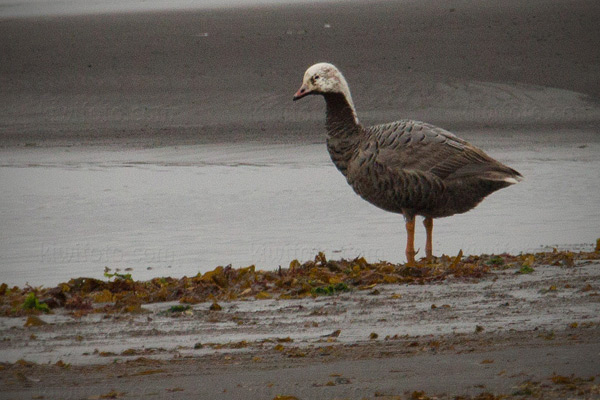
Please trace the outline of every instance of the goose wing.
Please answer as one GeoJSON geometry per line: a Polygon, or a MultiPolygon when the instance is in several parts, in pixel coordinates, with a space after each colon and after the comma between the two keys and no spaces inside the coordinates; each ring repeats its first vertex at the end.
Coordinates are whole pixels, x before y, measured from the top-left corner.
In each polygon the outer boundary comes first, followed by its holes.
{"type": "Polygon", "coordinates": [[[402,120],[390,124],[377,126],[369,128],[371,135],[371,140],[375,141],[378,150],[376,158],[377,162],[391,169],[397,169],[419,173],[432,174],[444,181],[468,177],[476,177],[493,180],[519,179],[521,174],[503,165],[466,141],[443,129],[420,121],[402,120]]]}

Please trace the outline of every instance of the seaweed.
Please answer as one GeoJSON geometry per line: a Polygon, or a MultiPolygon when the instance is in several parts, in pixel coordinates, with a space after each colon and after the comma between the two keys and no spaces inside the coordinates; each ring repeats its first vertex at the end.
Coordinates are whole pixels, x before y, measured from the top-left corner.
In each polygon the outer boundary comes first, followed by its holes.
{"type": "Polygon", "coordinates": [[[339,293],[351,291],[346,283],[338,283],[334,285],[329,285],[316,287],[311,289],[311,293],[315,295],[333,295],[339,293]]]}
{"type": "Polygon", "coordinates": [[[49,313],[50,309],[47,304],[40,302],[34,292],[30,292],[25,299],[23,303],[22,308],[26,310],[31,310],[40,311],[45,313],[49,313]]]}
{"type": "Polygon", "coordinates": [[[521,268],[515,273],[520,274],[529,274],[534,272],[536,270],[530,266],[526,264],[525,264],[521,266],[521,268]]]}
{"type": "MultiPolygon", "coordinates": [[[[322,251],[311,260],[302,263],[297,260],[291,261],[288,267],[267,271],[258,269],[254,265],[236,269],[230,265],[218,266],[214,269],[194,276],[181,278],[159,277],[146,281],[134,281],[130,274],[112,273],[107,267],[104,273],[108,281],[84,277],[72,279],[53,288],[9,287],[5,284],[0,285],[0,316],[20,316],[50,311],[55,308],[65,307],[71,310],[74,317],[90,313],[135,313],[144,312],[142,304],[173,301],[181,302],[182,306],[201,303],[210,303],[213,311],[217,311],[217,301],[227,301],[250,298],[259,300],[278,299],[296,299],[312,296],[328,296],[358,290],[370,290],[372,295],[378,295],[377,285],[396,284],[420,285],[444,282],[449,279],[467,282],[480,280],[490,276],[497,270],[514,269],[517,274],[530,274],[537,268],[549,265],[572,268],[581,263],[600,259],[600,251],[587,252],[554,251],[520,255],[463,255],[461,250],[457,255],[436,257],[432,261],[422,260],[410,265],[381,261],[370,263],[363,257],[336,260],[328,259],[322,251]]],[[[591,286],[582,290],[596,291],[591,286]]],[[[392,298],[402,298],[398,295],[392,298]]]]}
{"type": "Polygon", "coordinates": [[[504,259],[500,256],[496,255],[492,255],[486,263],[487,265],[500,266],[504,265],[505,264],[504,259]]]}
{"type": "Polygon", "coordinates": [[[132,280],[132,275],[128,273],[126,274],[121,274],[117,272],[113,273],[109,273],[108,270],[104,272],[104,276],[110,279],[112,278],[124,280],[132,280]]]}
{"type": "Polygon", "coordinates": [[[191,306],[187,305],[174,305],[176,306],[171,306],[168,310],[169,314],[170,313],[184,312],[191,309],[191,306]]]}
{"type": "Polygon", "coordinates": [[[46,322],[42,320],[38,317],[34,315],[29,315],[31,316],[28,316],[26,321],[24,325],[24,327],[40,326],[48,324],[46,322]]]}

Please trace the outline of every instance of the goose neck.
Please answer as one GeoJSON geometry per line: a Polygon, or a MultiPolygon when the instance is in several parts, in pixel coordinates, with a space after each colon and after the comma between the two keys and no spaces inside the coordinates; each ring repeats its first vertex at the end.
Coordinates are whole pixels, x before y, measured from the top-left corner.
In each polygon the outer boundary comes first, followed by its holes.
{"type": "Polygon", "coordinates": [[[354,135],[360,132],[361,126],[358,120],[352,101],[348,99],[346,95],[342,93],[330,93],[324,95],[327,106],[327,113],[326,126],[329,137],[341,137],[354,135]]]}

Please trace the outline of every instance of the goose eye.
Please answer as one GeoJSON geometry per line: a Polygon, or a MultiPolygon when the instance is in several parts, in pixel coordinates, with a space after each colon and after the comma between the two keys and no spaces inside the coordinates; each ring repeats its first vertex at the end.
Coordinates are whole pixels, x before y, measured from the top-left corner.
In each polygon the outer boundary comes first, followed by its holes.
{"type": "Polygon", "coordinates": [[[319,75],[315,75],[314,78],[314,80],[317,80],[321,77],[319,75]]]}

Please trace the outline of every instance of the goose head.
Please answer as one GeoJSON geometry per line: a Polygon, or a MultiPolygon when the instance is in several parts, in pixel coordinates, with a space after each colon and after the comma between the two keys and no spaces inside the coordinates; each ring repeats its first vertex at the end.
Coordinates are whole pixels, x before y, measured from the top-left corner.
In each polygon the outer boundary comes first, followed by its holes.
{"type": "Polygon", "coordinates": [[[298,100],[308,95],[312,95],[319,94],[324,95],[338,93],[343,94],[350,105],[353,107],[348,84],[340,71],[333,65],[329,63],[317,63],[308,68],[304,75],[302,85],[294,95],[293,100],[298,100]]]}

